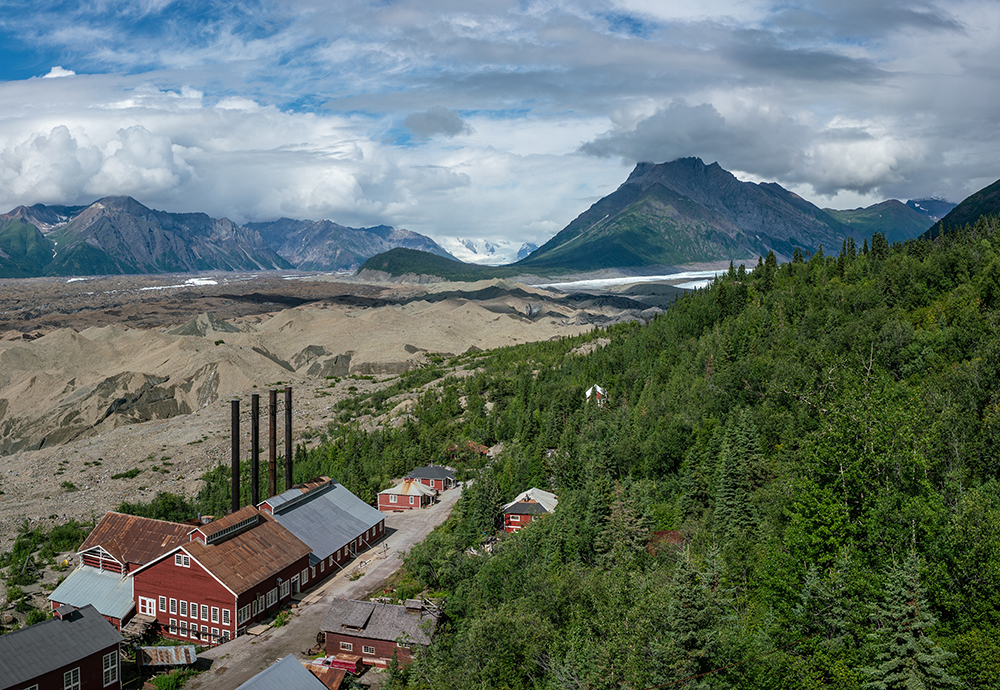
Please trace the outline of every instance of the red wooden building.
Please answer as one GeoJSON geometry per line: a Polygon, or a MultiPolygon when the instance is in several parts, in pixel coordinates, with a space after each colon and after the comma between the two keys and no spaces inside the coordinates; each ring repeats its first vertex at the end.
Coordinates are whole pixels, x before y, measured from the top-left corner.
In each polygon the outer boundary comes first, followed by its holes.
{"type": "Polygon", "coordinates": [[[55,618],[0,636],[0,690],[121,690],[119,644],[124,638],[90,605],[80,609],[64,606],[55,610],[55,618]]]}
{"type": "Polygon", "coordinates": [[[341,653],[361,655],[364,664],[387,667],[394,654],[401,665],[411,662],[411,648],[429,645],[439,619],[437,613],[427,610],[419,600],[408,600],[404,606],[363,601],[342,599],[333,601],[322,626],[325,636],[327,656],[341,653]]]}
{"type": "Polygon", "coordinates": [[[553,512],[558,502],[556,495],[536,488],[532,488],[520,494],[511,502],[503,506],[502,511],[505,531],[509,533],[518,531],[535,520],[549,513],[553,512]]]}
{"type": "Polygon", "coordinates": [[[436,494],[435,490],[420,482],[412,479],[404,479],[401,483],[382,491],[378,495],[378,509],[383,513],[400,511],[421,508],[433,503],[436,494]]]}
{"type": "Polygon", "coordinates": [[[456,484],[454,476],[454,470],[448,467],[437,465],[431,465],[417,468],[416,468],[407,475],[405,479],[415,480],[433,489],[441,491],[453,488],[456,484]]]}
{"type": "Polygon", "coordinates": [[[139,615],[154,616],[164,637],[213,644],[223,642],[240,634],[250,625],[271,616],[296,592],[310,584],[309,558],[311,549],[271,517],[249,505],[223,518],[190,530],[187,541],[132,572],[133,590],[139,615]]]}

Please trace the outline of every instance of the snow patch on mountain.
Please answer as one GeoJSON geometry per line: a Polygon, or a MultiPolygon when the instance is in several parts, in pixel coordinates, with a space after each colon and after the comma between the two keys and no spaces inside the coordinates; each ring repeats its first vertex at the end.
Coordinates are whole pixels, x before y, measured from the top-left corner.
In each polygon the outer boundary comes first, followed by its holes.
{"type": "Polygon", "coordinates": [[[440,245],[456,258],[464,262],[485,265],[499,265],[512,263],[525,257],[538,247],[532,243],[519,243],[503,240],[470,239],[453,237],[444,237],[437,240],[440,245]]]}

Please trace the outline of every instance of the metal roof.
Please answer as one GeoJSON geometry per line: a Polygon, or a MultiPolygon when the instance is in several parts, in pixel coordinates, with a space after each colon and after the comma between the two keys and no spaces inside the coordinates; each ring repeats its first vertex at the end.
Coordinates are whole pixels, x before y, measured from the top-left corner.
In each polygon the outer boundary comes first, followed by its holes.
{"type": "Polygon", "coordinates": [[[437,492],[418,481],[405,480],[394,486],[384,490],[378,493],[387,495],[391,494],[404,495],[426,495],[433,496],[437,492]]]}
{"type": "Polygon", "coordinates": [[[416,468],[407,475],[408,478],[429,479],[454,479],[454,471],[447,467],[436,465],[431,465],[422,467],[416,468]]]}
{"type": "Polygon", "coordinates": [[[433,631],[437,624],[437,616],[425,610],[418,613],[408,611],[405,606],[343,599],[333,601],[320,630],[362,638],[389,641],[396,641],[402,639],[413,643],[425,645],[430,643],[433,631]],[[356,623],[364,614],[370,606],[370,611],[359,631],[356,623]]]}
{"type": "Polygon", "coordinates": [[[180,646],[159,646],[139,647],[140,653],[137,659],[140,666],[167,666],[190,665],[197,661],[196,649],[195,645],[182,645],[180,646]]]}
{"type": "Polygon", "coordinates": [[[145,564],[182,543],[188,541],[188,535],[193,526],[114,512],[108,512],[93,529],[79,549],[81,553],[99,545],[109,554],[123,563],[145,564]]]}
{"type": "Polygon", "coordinates": [[[85,658],[117,645],[123,638],[93,606],[85,606],[62,619],[55,618],[0,636],[0,690],[14,687],[44,674],[76,663],[85,658]]]}
{"type": "Polygon", "coordinates": [[[66,604],[79,608],[91,604],[103,615],[121,620],[134,608],[132,580],[117,573],[109,571],[102,571],[89,566],[82,566],[70,574],[49,596],[50,601],[66,604]]]}
{"type": "Polygon", "coordinates": [[[540,489],[532,488],[521,493],[511,502],[504,505],[502,509],[504,513],[536,514],[540,511],[526,506],[533,504],[539,504],[544,508],[544,512],[552,512],[558,504],[558,499],[556,495],[540,489]],[[513,507],[520,509],[518,510],[508,510],[513,507]]]}
{"type": "Polygon", "coordinates": [[[303,666],[294,656],[289,655],[242,684],[235,690],[326,690],[326,686],[303,666]]]}
{"type": "Polygon", "coordinates": [[[339,483],[329,480],[305,492],[299,488],[294,488],[266,500],[274,510],[273,519],[310,547],[312,552],[310,560],[313,565],[325,559],[383,521],[385,517],[381,512],[364,502],[339,483]]]}

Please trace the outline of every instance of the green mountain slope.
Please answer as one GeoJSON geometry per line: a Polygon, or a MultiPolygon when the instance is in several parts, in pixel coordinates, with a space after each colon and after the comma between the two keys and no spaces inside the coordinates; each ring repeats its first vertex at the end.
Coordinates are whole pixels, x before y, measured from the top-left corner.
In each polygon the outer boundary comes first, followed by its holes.
{"type": "Polygon", "coordinates": [[[945,232],[976,222],[980,217],[1000,213],[1000,180],[992,184],[965,199],[942,219],[927,231],[926,237],[936,237],[945,232]]]}
{"type": "Polygon", "coordinates": [[[18,217],[3,220],[0,224],[0,277],[9,277],[13,278],[37,276],[42,274],[46,265],[51,261],[53,254],[53,244],[33,225],[18,217]]]}
{"type": "Polygon", "coordinates": [[[870,238],[876,232],[882,234],[889,243],[902,242],[917,237],[927,230],[933,222],[925,215],[897,200],[890,200],[864,208],[849,210],[824,209],[825,212],[845,225],[858,245],[866,238],[870,238]]]}

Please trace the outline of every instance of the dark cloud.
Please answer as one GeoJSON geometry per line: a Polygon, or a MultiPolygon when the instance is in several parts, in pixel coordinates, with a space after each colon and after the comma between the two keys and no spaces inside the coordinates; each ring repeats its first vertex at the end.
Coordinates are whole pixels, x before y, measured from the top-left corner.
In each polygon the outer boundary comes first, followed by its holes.
{"type": "Polygon", "coordinates": [[[405,118],[404,124],[417,138],[425,139],[438,135],[453,137],[471,132],[470,126],[455,112],[441,106],[433,106],[426,111],[412,113],[405,118]]]}

